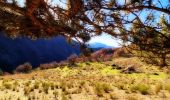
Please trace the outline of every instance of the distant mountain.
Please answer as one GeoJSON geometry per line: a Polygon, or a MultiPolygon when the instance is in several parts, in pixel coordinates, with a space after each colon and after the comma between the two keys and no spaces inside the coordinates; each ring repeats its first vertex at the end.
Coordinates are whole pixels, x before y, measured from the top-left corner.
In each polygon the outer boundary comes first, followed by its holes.
{"type": "Polygon", "coordinates": [[[74,45],[68,44],[63,36],[59,36],[51,39],[42,39],[32,40],[26,37],[13,39],[6,37],[1,33],[0,34],[0,68],[4,71],[13,71],[17,66],[26,62],[28,62],[30,63],[35,67],[39,66],[39,64],[44,63],[48,63],[54,61],[60,62],[59,61],[67,59],[67,57],[74,53],[76,54],[80,54],[80,50],[79,45],[75,42],[74,41],[74,45]]]}
{"type": "Polygon", "coordinates": [[[104,48],[114,48],[114,47],[106,45],[106,44],[95,42],[96,43],[91,43],[87,46],[90,48],[94,51],[94,52],[104,48]]]}
{"type": "Polygon", "coordinates": [[[89,47],[92,48],[114,48],[111,46],[109,46],[105,44],[96,42],[94,43],[89,44],[89,47]]]}

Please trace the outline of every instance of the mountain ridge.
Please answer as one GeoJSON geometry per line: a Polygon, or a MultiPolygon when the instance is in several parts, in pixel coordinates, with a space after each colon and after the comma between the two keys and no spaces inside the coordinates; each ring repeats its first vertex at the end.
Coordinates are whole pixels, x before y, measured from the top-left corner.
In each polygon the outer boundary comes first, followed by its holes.
{"type": "Polygon", "coordinates": [[[66,59],[72,54],[80,54],[80,48],[78,44],[74,43],[74,45],[69,44],[63,36],[59,36],[49,39],[42,39],[32,40],[26,37],[12,39],[8,37],[4,36],[2,32],[0,32],[0,68],[4,71],[12,72],[17,66],[27,62],[31,63],[34,66],[32,67],[36,67],[43,63],[49,63],[54,61],[58,62],[66,59]]]}
{"type": "Polygon", "coordinates": [[[112,46],[110,46],[103,43],[97,42],[93,42],[95,43],[90,43],[89,46],[91,48],[115,48],[112,46]]]}

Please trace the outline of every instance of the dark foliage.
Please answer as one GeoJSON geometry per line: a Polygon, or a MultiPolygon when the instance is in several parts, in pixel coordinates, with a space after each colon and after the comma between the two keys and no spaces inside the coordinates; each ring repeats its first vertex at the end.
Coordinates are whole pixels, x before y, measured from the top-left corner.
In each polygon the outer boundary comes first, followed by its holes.
{"type": "Polygon", "coordinates": [[[56,62],[53,62],[45,64],[40,64],[39,68],[42,70],[45,69],[55,68],[58,67],[58,63],[56,62]]]}
{"type": "Polygon", "coordinates": [[[0,75],[3,75],[3,72],[0,68],[0,75]]]}
{"type": "Polygon", "coordinates": [[[67,58],[67,60],[70,66],[71,65],[75,65],[76,61],[76,59],[79,57],[75,54],[73,54],[67,58]]]}
{"type": "Polygon", "coordinates": [[[55,62],[43,64],[40,64],[39,68],[42,70],[47,69],[55,68],[60,67],[60,68],[65,66],[69,66],[70,65],[67,60],[63,60],[65,61],[57,62],[59,63],[55,62]]]}
{"type": "Polygon", "coordinates": [[[18,73],[18,72],[21,73],[19,72],[26,73],[27,73],[31,71],[32,69],[32,67],[30,63],[25,63],[23,64],[18,66],[15,71],[18,73]]]}

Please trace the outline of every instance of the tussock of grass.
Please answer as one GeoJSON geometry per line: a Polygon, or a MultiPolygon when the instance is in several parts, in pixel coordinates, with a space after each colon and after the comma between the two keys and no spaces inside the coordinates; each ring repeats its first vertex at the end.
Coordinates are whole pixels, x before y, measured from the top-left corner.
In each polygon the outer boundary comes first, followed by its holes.
{"type": "Polygon", "coordinates": [[[155,83],[155,89],[154,91],[157,95],[163,88],[163,87],[161,83],[157,83],[156,85],[155,83]]]}
{"type": "Polygon", "coordinates": [[[97,95],[97,96],[102,97],[103,97],[104,92],[103,88],[101,84],[97,83],[96,85],[95,83],[95,91],[97,95]]]}
{"type": "Polygon", "coordinates": [[[109,92],[114,90],[112,89],[111,85],[104,83],[102,84],[103,88],[103,91],[104,89],[105,93],[109,93],[109,92]]]}
{"type": "Polygon", "coordinates": [[[27,95],[25,96],[29,95],[30,91],[31,91],[30,87],[26,86],[28,87],[24,87],[24,95],[27,95]]]}
{"type": "Polygon", "coordinates": [[[142,94],[144,95],[149,94],[149,85],[141,83],[139,84],[138,84],[131,86],[131,91],[133,92],[137,92],[138,91],[142,94]]]}
{"type": "Polygon", "coordinates": [[[165,83],[164,84],[164,89],[170,92],[170,81],[169,83],[167,82],[165,83]]]}
{"type": "Polygon", "coordinates": [[[114,90],[112,88],[109,84],[103,83],[96,83],[95,86],[95,91],[97,95],[97,96],[102,97],[104,93],[108,93],[114,90]]]}
{"type": "Polygon", "coordinates": [[[6,83],[3,83],[3,86],[7,89],[12,89],[12,84],[8,82],[4,82],[6,83]]]}
{"type": "Polygon", "coordinates": [[[41,84],[43,85],[42,86],[45,93],[48,94],[49,89],[50,87],[50,83],[46,82],[45,82],[41,84]]]}

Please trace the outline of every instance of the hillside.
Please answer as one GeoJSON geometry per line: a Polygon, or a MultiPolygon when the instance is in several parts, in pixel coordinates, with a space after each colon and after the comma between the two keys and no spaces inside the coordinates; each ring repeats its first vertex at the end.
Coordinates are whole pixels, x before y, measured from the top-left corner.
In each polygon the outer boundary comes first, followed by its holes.
{"type": "Polygon", "coordinates": [[[1,33],[0,36],[0,68],[4,71],[13,71],[17,66],[26,62],[28,62],[30,63],[35,67],[39,66],[39,64],[52,62],[55,61],[59,61],[64,60],[72,54],[79,54],[80,52],[79,45],[74,43],[74,45],[70,44],[67,43],[64,37],[60,36],[50,39],[42,39],[32,40],[28,38],[19,38],[13,39],[6,37],[1,33]]]}
{"type": "Polygon", "coordinates": [[[20,74],[1,76],[0,79],[0,99],[4,99],[21,100],[35,100],[33,99],[42,100],[170,100],[170,76],[168,73],[167,69],[160,69],[156,66],[148,65],[144,63],[140,62],[138,58],[133,57],[131,58],[115,58],[111,61],[100,63],[102,62],[94,62],[78,63],[70,67],[66,66],[54,68],[55,69],[42,70],[36,69],[30,73],[24,74],[20,74]],[[133,70],[127,70],[128,67],[133,67],[133,70]]]}

